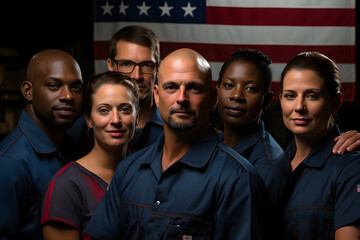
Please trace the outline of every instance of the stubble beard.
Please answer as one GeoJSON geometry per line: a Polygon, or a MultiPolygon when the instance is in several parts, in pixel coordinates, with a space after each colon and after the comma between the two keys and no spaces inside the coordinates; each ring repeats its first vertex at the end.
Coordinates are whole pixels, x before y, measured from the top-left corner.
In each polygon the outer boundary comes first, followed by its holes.
{"type": "Polygon", "coordinates": [[[179,122],[175,121],[171,114],[169,117],[169,124],[172,129],[176,130],[185,131],[193,129],[195,125],[195,117],[192,117],[191,121],[189,122],[179,122]]]}

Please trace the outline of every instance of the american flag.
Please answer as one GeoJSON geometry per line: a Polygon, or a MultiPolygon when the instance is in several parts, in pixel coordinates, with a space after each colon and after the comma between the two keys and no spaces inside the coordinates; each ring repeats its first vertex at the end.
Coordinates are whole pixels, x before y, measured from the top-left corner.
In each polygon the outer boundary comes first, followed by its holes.
{"type": "Polygon", "coordinates": [[[354,101],[356,92],[355,41],[355,0],[94,0],[94,44],[95,72],[99,73],[107,70],[106,62],[110,39],[115,32],[124,26],[133,25],[139,25],[147,27],[153,30],[160,40],[162,58],[173,50],[183,47],[192,48],[204,56],[210,63],[214,80],[216,80],[222,64],[233,52],[240,48],[251,48],[260,50],[269,56],[272,60],[273,81],[272,88],[276,96],[278,95],[279,79],[282,70],[287,62],[298,53],[306,51],[318,51],[333,59],[339,66],[342,78],[344,101],[349,102],[354,101]]]}

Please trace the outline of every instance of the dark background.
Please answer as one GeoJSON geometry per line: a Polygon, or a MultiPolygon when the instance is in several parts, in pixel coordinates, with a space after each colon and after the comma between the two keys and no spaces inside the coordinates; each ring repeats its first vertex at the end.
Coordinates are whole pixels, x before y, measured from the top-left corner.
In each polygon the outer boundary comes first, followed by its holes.
{"type": "MultiPolygon", "coordinates": [[[[94,72],[93,61],[93,4],[91,0],[35,1],[23,1],[3,0],[0,4],[0,125],[0,140],[14,127],[24,105],[24,101],[19,91],[20,83],[24,80],[27,63],[34,54],[44,49],[54,48],[64,50],[71,54],[78,62],[83,72],[84,81],[88,79],[94,72]],[[10,120],[15,123],[6,125],[2,123],[9,121],[9,113],[11,111],[10,120]]],[[[360,103],[359,52],[358,46],[356,50],[357,68],[357,94],[355,102],[343,104],[341,109],[338,113],[340,120],[340,127],[342,131],[354,129],[360,132],[360,103]]],[[[290,138],[281,121],[281,112],[278,101],[273,101],[264,115],[264,119],[267,129],[282,146],[286,145],[290,138]]],[[[356,32],[356,45],[359,46],[359,30],[356,32]]],[[[359,26],[359,17],[356,17],[356,26],[359,26]]],[[[359,16],[360,9],[356,9],[356,16],[359,16]]]]}

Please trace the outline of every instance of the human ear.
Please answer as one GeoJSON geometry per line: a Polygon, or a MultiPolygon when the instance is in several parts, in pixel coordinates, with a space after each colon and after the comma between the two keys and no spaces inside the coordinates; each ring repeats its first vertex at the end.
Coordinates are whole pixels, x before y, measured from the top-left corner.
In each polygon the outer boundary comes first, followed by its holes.
{"type": "Polygon", "coordinates": [[[136,115],[135,126],[138,127],[139,125],[139,115],[138,114],[136,115]]]}
{"type": "Polygon", "coordinates": [[[89,117],[86,113],[85,115],[85,120],[88,128],[93,128],[92,122],[90,116],[89,117]]]}
{"type": "Polygon", "coordinates": [[[156,84],[154,84],[153,91],[153,92],[155,103],[157,107],[158,109],[159,107],[159,95],[158,90],[159,86],[156,84]]]}
{"type": "Polygon", "coordinates": [[[29,81],[24,81],[21,85],[21,90],[22,94],[27,101],[32,101],[33,93],[33,86],[31,82],[29,81]]]}
{"type": "Polygon", "coordinates": [[[341,92],[338,92],[332,99],[333,113],[336,113],[339,109],[341,106],[343,100],[343,96],[341,92]]]}
{"type": "Polygon", "coordinates": [[[113,61],[109,58],[107,60],[107,66],[109,71],[116,71],[116,69],[114,69],[113,61]]]}

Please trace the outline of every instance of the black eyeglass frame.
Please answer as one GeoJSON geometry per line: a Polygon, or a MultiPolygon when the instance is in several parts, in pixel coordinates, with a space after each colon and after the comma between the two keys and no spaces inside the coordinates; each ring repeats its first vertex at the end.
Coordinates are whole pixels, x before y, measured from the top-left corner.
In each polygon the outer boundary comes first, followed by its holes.
{"type": "Polygon", "coordinates": [[[120,60],[112,59],[112,61],[116,64],[118,71],[119,69],[119,62],[121,61],[125,63],[127,62],[130,63],[134,64],[133,69],[129,72],[125,72],[119,71],[120,73],[127,74],[131,74],[134,70],[136,66],[139,66],[141,73],[146,74],[153,74],[157,71],[158,63],[156,62],[149,61],[145,61],[138,63],[136,63],[130,60],[120,60]],[[150,64],[148,63],[155,64],[155,66],[153,72],[143,72],[142,68],[142,64],[150,64]]]}

